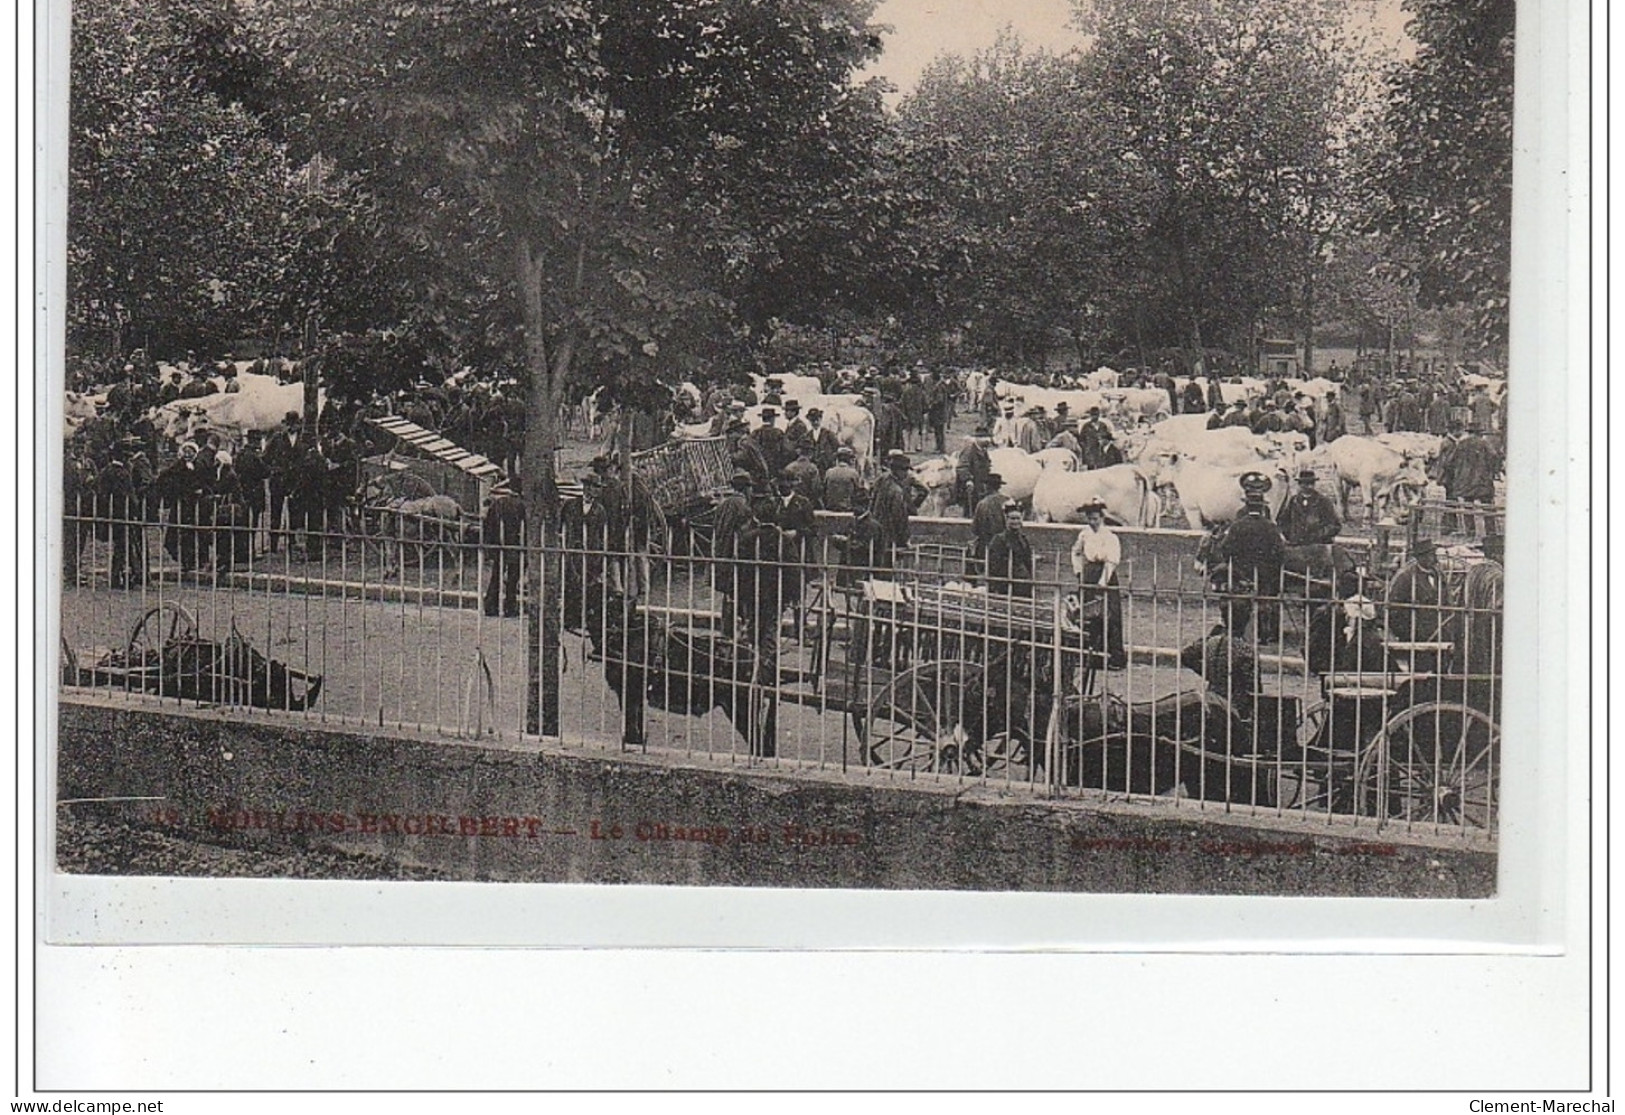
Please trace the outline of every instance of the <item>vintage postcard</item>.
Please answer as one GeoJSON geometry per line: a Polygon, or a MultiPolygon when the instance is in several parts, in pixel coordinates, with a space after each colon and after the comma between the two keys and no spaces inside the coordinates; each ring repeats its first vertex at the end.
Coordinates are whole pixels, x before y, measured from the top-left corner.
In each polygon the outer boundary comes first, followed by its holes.
{"type": "MultiPolygon", "coordinates": [[[[59,347],[49,357],[55,735],[50,747],[50,931],[56,939],[339,940],[350,930],[225,912],[193,878],[557,885],[547,901],[588,910],[609,885],[663,885],[666,909],[711,909],[719,888],[838,892],[849,903],[900,890],[958,913],[880,935],[886,943],[1147,941],[1139,915],[1022,919],[955,895],[1478,899],[1476,922],[1422,901],[1301,911],[1300,943],[1423,937],[1533,943],[1544,931],[1528,907],[1505,908],[1507,852],[1527,878],[1557,841],[1534,802],[1569,771],[1536,743],[1563,729],[1532,671],[1541,609],[1581,587],[1530,577],[1564,532],[1537,504],[1547,419],[1584,393],[1579,353],[1535,349],[1533,319],[1579,296],[1551,283],[1549,169],[1571,156],[1513,89],[1533,8],[1439,0],[1050,0],[1013,5],[881,3],[394,5],[358,0],[182,4],[84,0],[72,8],[59,347]],[[106,911],[133,879],[154,898],[140,929],[106,911]]],[[[445,942],[716,943],[698,923],[576,932],[463,919],[411,930],[445,942]]],[[[1261,932],[1232,901],[1149,939],[1243,939],[1261,932]]],[[[850,944],[842,930],[755,933],[746,914],[723,943],[850,944]]],[[[396,937],[422,888],[371,886],[366,903],[396,937]]],[[[462,886],[472,910],[518,888],[462,886]]]]}

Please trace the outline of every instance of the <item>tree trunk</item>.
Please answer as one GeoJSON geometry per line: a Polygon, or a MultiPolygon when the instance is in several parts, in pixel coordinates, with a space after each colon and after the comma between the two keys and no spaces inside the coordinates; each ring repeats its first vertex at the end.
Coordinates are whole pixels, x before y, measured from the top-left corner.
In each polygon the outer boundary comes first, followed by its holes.
{"type": "Polygon", "coordinates": [[[1316,292],[1312,266],[1305,278],[1303,299],[1302,322],[1304,337],[1304,353],[1302,374],[1305,379],[1312,378],[1314,365],[1316,292]]]}
{"type": "Polygon", "coordinates": [[[302,339],[303,427],[303,436],[313,442],[317,436],[319,409],[318,383],[320,372],[320,360],[317,354],[318,321],[312,314],[305,321],[302,339]]]}
{"type": "Polygon", "coordinates": [[[526,428],[521,468],[526,509],[526,565],[527,675],[525,729],[528,734],[557,738],[560,734],[563,599],[564,595],[560,503],[555,470],[562,388],[572,360],[575,339],[568,328],[551,360],[546,349],[545,285],[541,261],[533,253],[528,238],[521,237],[517,246],[519,279],[526,344],[526,365],[530,381],[526,399],[526,428]]]}

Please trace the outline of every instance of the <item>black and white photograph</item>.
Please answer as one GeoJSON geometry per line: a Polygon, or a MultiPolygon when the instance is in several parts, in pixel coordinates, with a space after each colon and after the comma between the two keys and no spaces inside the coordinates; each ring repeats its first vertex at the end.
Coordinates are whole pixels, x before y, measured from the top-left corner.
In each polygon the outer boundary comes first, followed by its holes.
{"type": "Polygon", "coordinates": [[[1514,50],[1527,8],[1510,0],[1075,0],[935,7],[912,0],[76,0],[71,19],[60,372],[60,501],[48,516],[57,627],[52,870],[60,875],[1090,894],[1495,899],[1502,847],[1503,761],[1531,742],[1503,728],[1507,581],[1532,539],[1508,549],[1507,510],[1525,476],[1507,462],[1536,438],[1524,392],[1562,367],[1517,366],[1512,292],[1514,50]]]}

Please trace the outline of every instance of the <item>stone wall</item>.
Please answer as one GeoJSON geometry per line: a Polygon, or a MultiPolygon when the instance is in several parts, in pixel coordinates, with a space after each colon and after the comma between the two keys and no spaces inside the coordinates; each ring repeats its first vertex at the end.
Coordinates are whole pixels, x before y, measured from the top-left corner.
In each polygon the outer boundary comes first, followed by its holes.
{"type": "Polygon", "coordinates": [[[672,758],[528,750],[310,729],[284,722],[226,720],[213,713],[147,709],[68,699],[60,706],[59,799],[154,798],[158,801],[75,805],[177,832],[189,839],[234,847],[359,852],[469,880],[1150,893],[1478,897],[1494,894],[1496,857],[1489,852],[1391,842],[1369,830],[1338,835],[1323,824],[1254,819],[1163,804],[1046,802],[1027,795],[879,780],[865,773],[706,766],[672,758]]]}

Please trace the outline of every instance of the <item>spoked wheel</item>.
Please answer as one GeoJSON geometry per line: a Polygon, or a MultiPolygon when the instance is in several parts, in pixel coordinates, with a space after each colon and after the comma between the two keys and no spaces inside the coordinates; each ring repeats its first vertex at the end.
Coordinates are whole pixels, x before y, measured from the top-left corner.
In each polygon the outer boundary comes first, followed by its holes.
{"type": "Polygon", "coordinates": [[[1429,701],[1409,708],[1391,717],[1361,756],[1354,779],[1361,813],[1417,823],[1446,825],[1488,833],[1495,825],[1499,769],[1499,729],[1488,715],[1470,706],[1429,701]]]}
{"type": "Polygon", "coordinates": [[[127,661],[132,667],[157,660],[165,646],[175,641],[196,639],[197,631],[196,619],[186,608],[172,601],[165,601],[148,609],[133,627],[127,649],[127,661]]]}
{"type": "Polygon", "coordinates": [[[1284,807],[1309,814],[1347,814],[1353,811],[1356,756],[1352,750],[1336,750],[1328,737],[1330,706],[1322,702],[1305,707],[1299,722],[1297,738],[1301,743],[1301,753],[1291,760],[1283,759],[1280,770],[1280,801],[1284,807]]]}
{"type": "Polygon", "coordinates": [[[964,660],[925,662],[900,673],[875,694],[869,704],[859,733],[864,765],[898,770],[955,773],[965,766],[967,749],[976,750],[971,735],[973,693],[981,692],[982,665],[964,660]]]}

